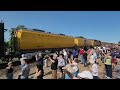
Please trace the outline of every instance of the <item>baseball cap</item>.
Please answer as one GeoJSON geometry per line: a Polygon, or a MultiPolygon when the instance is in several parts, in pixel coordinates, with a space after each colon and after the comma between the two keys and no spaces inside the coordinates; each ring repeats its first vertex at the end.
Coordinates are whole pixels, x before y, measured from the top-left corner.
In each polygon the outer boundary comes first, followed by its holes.
{"type": "Polygon", "coordinates": [[[11,65],[12,63],[13,62],[8,62],[8,65],[11,65]]]}
{"type": "Polygon", "coordinates": [[[87,71],[83,71],[77,75],[79,76],[77,77],[84,78],[93,79],[93,77],[91,73],[92,72],[87,71]]]}
{"type": "Polygon", "coordinates": [[[25,54],[22,54],[21,57],[24,58],[25,56],[25,54]]]}
{"type": "Polygon", "coordinates": [[[37,55],[42,56],[42,54],[40,53],[37,55]]]}

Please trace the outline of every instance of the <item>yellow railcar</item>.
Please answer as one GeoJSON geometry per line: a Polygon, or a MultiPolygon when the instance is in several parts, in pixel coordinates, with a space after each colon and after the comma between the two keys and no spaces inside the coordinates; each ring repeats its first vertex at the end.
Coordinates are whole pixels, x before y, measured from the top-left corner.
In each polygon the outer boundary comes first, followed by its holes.
{"type": "Polygon", "coordinates": [[[74,45],[74,38],[70,36],[66,36],[62,35],[52,34],[43,32],[28,30],[18,30],[16,34],[17,46],[18,50],[31,50],[48,49],[57,48],[61,48],[74,47],[75,43],[74,45]]]}
{"type": "Polygon", "coordinates": [[[95,40],[89,39],[88,38],[89,44],[90,42],[89,46],[96,46],[95,40]]]}
{"type": "Polygon", "coordinates": [[[91,46],[91,40],[87,39],[85,39],[85,46],[89,46],[87,47],[91,46]]]}
{"type": "Polygon", "coordinates": [[[83,41],[86,41],[82,38],[75,38],[74,41],[75,45],[79,47],[81,47],[85,46],[85,42],[83,41]]]}

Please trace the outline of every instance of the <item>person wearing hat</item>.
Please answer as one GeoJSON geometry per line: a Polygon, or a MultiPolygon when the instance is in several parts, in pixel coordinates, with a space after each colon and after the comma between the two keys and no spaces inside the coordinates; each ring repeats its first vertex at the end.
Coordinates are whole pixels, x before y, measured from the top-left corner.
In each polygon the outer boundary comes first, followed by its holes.
{"type": "Polygon", "coordinates": [[[113,72],[115,73],[115,77],[116,79],[120,79],[120,58],[117,59],[117,64],[114,69],[113,72]]]}
{"type": "Polygon", "coordinates": [[[77,74],[77,77],[74,77],[73,74],[68,71],[66,67],[63,67],[64,71],[64,73],[67,73],[70,78],[73,79],[93,79],[93,77],[90,71],[82,71],[82,72],[77,74]]]}
{"type": "Polygon", "coordinates": [[[23,65],[24,65],[21,70],[21,73],[19,73],[18,79],[28,79],[29,74],[30,70],[30,66],[28,64],[28,59],[23,59],[23,65]]]}
{"type": "Polygon", "coordinates": [[[22,68],[24,65],[24,59],[26,59],[28,58],[24,55],[26,54],[22,54],[20,59],[21,65],[20,67],[22,68]]]}
{"type": "Polygon", "coordinates": [[[6,78],[9,79],[13,79],[13,71],[12,62],[10,62],[7,64],[8,66],[6,69],[7,73],[6,71],[6,78]]]}

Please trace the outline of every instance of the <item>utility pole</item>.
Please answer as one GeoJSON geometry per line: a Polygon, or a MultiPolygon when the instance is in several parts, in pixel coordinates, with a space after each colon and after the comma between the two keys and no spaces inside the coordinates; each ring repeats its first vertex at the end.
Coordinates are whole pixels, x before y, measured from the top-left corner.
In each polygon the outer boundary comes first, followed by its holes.
{"type": "Polygon", "coordinates": [[[5,51],[4,46],[4,32],[8,31],[6,30],[8,29],[4,29],[4,23],[1,19],[0,26],[0,58],[3,58],[4,56],[4,49],[5,51]]]}
{"type": "Polygon", "coordinates": [[[4,57],[4,24],[2,20],[0,23],[0,58],[4,57]]]}

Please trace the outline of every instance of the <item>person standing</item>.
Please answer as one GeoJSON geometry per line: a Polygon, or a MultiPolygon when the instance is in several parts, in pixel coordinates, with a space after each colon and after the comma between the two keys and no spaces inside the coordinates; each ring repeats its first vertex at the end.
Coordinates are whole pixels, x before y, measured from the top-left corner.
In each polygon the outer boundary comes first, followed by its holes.
{"type": "Polygon", "coordinates": [[[63,69],[62,69],[65,65],[65,60],[62,58],[64,57],[61,53],[58,58],[58,66],[62,74],[62,76],[64,76],[63,71],[63,69]]]}
{"type": "Polygon", "coordinates": [[[65,62],[66,65],[68,61],[68,56],[66,51],[67,50],[63,49],[63,53],[65,62]]]}
{"type": "Polygon", "coordinates": [[[120,58],[118,59],[117,60],[117,64],[114,69],[113,72],[115,73],[115,77],[116,79],[120,79],[120,58]]]}
{"type": "Polygon", "coordinates": [[[12,62],[10,62],[9,61],[8,66],[6,69],[7,73],[6,74],[6,78],[9,79],[13,79],[13,71],[12,62]]]}
{"type": "Polygon", "coordinates": [[[77,75],[79,72],[78,63],[78,59],[76,58],[72,61],[71,65],[75,72],[73,74],[74,77],[77,77],[77,75]]]}
{"type": "Polygon", "coordinates": [[[42,54],[40,53],[35,55],[37,63],[41,65],[42,65],[43,68],[43,63],[44,63],[42,54]]]}
{"type": "Polygon", "coordinates": [[[111,58],[110,54],[107,54],[105,58],[105,63],[106,73],[108,77],[112,78],[112,56],[111,58]]]}
{"type": "Polygon", "coordinates": [[[24,65],[21,70],[21,74],[20,72],[18,79],[28,79],[29,74],[30,70],[30,66],[28,64],[28,59],[23,59],[23,65],[24,65]]]}
{"type": "Polygon", "coordinates": [[[88,66],[87,65],[87,53],[88,52],[84,51],[83,55],[84,67],[88,66]]]}
{"type": "Polygon", "coordinates": [[[52,73],[52,77],[53,79],[57,79],[57,69],[58,63],[57,56],[55,55],[51,55],[53,56],[49,57],[49,60],[52,62],[51,67],[52,73]]]}
{"type": "Polygon", "coordinates": [[[26,54],[22,54],[20,59],[21,65],[20,67],[22,68],[24,65],[24,59],[26,59],[28,58],[24,55],[26,54]]]}
{"type": "Polygon", "coordinates": [[[105,54],[102,54],[101,59],[103,64],[104,62],[105,64],[105,54]]]}
{"type": "Polygon", "coordinates": [[[94,62],[95,62],[97,58],[96,49],[93,54],[93,58],[94,62]]]}
{"type": "Polygon", "coordinates": [[[115,52],[113,48],[110,55],[112,58],[112,66],[114,69],[115,65],[115,52]]]}
{"type": "Polygon", "coordinates": [[[73,56],[71,51],[69,51],[68,57],[68,61],[70,65],[71,64],[73,59],[73,56]]]}
{"type": "Polygon", "coordinates": [[[76,58],[77,52],[74,50],[72,51],[73,59],[76,58]]]}
{"type": "Polygon", "coordinates": [[[92,66],[91,70],[92,70],[93,79],[98,79],[98,66],[96,62],[97,61],[95,61],[92,66]]]}
{"type": "Polygon", "coordinates": [[[81,48],[79,52],[79,55],[81,64],[83,64],[83,56],[84,50],[81,48]]]}
{"type": "Polygon", "coordinates": [[[44,58],[44,65],[46,69],[48,66],[48,56],[47,54],[44,58]]]}

